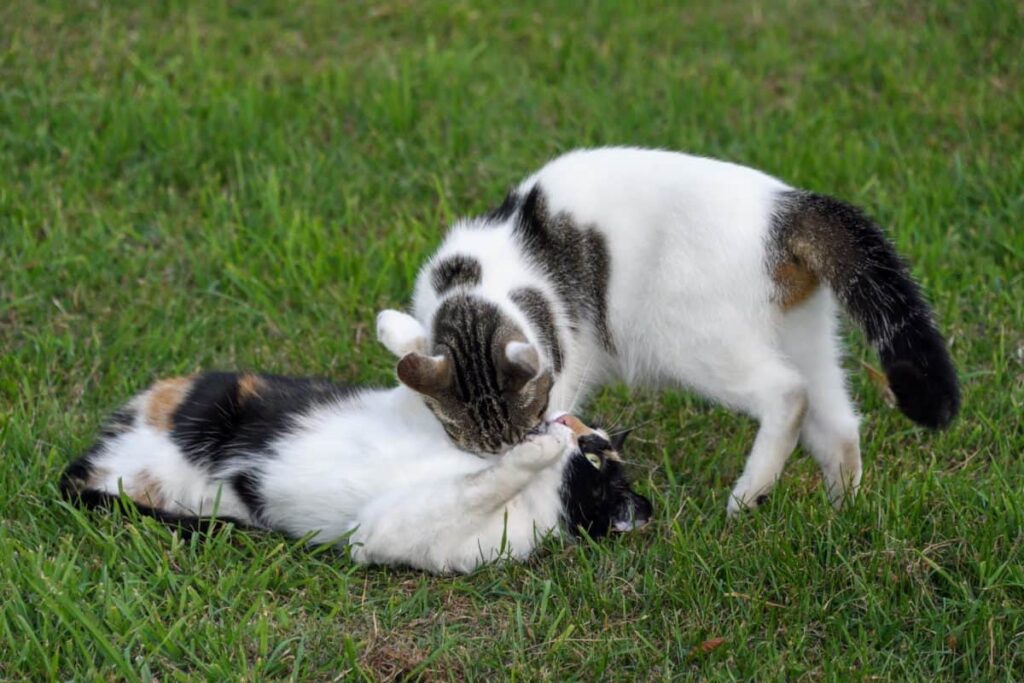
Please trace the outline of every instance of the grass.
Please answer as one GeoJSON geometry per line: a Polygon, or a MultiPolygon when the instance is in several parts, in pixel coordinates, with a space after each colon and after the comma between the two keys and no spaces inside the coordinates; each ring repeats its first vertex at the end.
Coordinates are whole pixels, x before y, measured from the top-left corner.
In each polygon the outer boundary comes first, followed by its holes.
{"type": "Polygon", "coordinates": [[[1017,2],[703,3],[670,9],[646,3],[368,3],[210,2],[17,2],[0,9],[0,675],[3,680],[384,679],[418,674],[430,679],[1019,680],[1024,674],[1024,236],[1023,12],[1017,2]],[[148,520],[80,514],[57,501],[55,482],[64,464],[88,446],[103,415],[157,376],[215,367],[241,367],[387,384],[393,368],[370,331],[376,309],[406,303],[416,269],[454,217],[494,206],[509,185],[548,158],[574,146],[623,143],[676,148],[754,165],[802,186],[842,196],[866,207],[886,225],[934,303],[964,381],[964,414],[945,434],[925,433],[885,406],[860,363],[876,363],[857,332],[849,332],[851,387],[864,413],[865,488],[853,507],[837,514],[826,504],[813,463],[798,452],[767,507],[733,523],[724,518],[725,496],[754,437],[752,422],[681,393],[643,394],[612,387],[589,406],[589,414],[640,425],[630,454],[641,489],[654,498],[658,517],[648,531],[597,545],[550,546],[527,565],[488,568],[466,578],[431,578],[413,572],[354,568],[344,558],[274,537],[230,530],[185,542],[148,520]]]}

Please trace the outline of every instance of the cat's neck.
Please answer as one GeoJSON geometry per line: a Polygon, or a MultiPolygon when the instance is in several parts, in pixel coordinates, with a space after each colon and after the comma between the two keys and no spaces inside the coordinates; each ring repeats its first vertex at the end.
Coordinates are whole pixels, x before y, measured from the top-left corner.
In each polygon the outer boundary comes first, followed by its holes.
{"type": "Polygon", "coordinates": [[[422,396],[404,385],[400,383],[391,388],[376,390],[366,397],[368,403],[372,404],[373,409],[378,409],[410,426],[421,426],[431,432],[443,432],[436,418],[426,405],[422,396]]]}

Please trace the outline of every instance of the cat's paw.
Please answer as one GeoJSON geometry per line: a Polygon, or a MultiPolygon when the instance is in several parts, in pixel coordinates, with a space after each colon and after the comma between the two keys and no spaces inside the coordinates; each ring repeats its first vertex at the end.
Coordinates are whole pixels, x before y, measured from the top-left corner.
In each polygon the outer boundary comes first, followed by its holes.
{"type": "Polygon", "coordinates": [[[571,433],[561,425],[552,425],[547,432],[529,436],[505,456],[513,461],[517,465],[533,471],[539,471],[559,461],[560,458],[568,446],[571,433]]]}
{"type": "Polygon", "coordinates": [[[741,478],[737,483],[730,494],[727,506],[727,516],[732,517],[746,510],[752,510],[758,507],[766,501],[771,485],[751,486],[741,478]]]}
{"type": "Polygon", "coordinates": [[[394,310],[384,310],[377,315],[376,324],[378,341],[397,357],[402,357],[411,352],[425,353],[427,344],[426,331],[420,323],[410,315],[394,310]]]}

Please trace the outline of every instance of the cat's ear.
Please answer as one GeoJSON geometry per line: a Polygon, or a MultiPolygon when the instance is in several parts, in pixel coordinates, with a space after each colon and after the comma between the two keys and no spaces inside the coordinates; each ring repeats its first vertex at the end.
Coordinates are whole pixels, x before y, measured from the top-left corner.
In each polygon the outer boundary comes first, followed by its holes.
{"type": "Polygon", "coordinates": [[[633,429],[624,429],[612,435],[610,439],[610,443],[615,451],[620,452],[622,451],[624,444],[628,436],[632,433],[633,429]]]}
{"type": "Polygon", "coordinates": [[[437,396],[450,386],[452,379],[452,371],[449,359],[444,355],[430,356],[417,352],[411,352],[402,357],[397,366],[397,372],[399,380],[408,387],[419,393],[430,396],[437,396]]]}
{"type": "Polygon", "coordinates": [[[499,368],[504,378],[504,390],[509,393],[519,392],[526,384],[540,373],[540,358],[536,348],[531,344],[518,341],[511,341],[505,345],[499,364],[499,368]]]}
{"type": "Polygon", "coordinates": [[[376,324],[378,341],[397,357],[401,358],[411,353],[425,353],[427,349],[427,337],[425,328],[413,317],[405,313],[393,310],[384,310],[377,315],[376,324]]]}

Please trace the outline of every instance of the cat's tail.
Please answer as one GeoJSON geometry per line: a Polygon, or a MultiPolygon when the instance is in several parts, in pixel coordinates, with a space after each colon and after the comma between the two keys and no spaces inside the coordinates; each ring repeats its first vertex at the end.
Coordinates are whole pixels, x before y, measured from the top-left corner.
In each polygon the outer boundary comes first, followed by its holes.
{"type": "Polygon", "coordinates": [[[860,209],[831,197],[803,191],[787,191],[780,196],[772,220],[772,271],[783,307],[799,303],[820,281],[826,282],[848,313],[862,329],[877,352],[900,411],[916,423],[935,430],[946,427],[959,412],[960,396],[957,375],[943,338],[935,324],[931,310],[905,264],[879,226],[860,209]]]}

